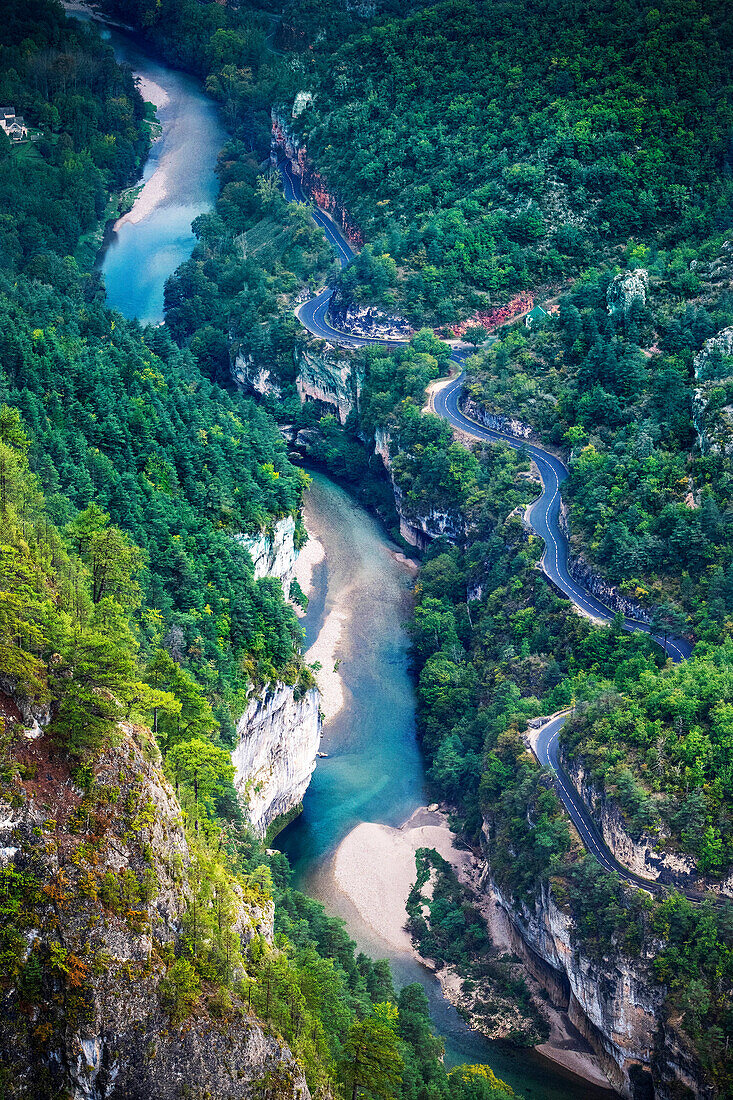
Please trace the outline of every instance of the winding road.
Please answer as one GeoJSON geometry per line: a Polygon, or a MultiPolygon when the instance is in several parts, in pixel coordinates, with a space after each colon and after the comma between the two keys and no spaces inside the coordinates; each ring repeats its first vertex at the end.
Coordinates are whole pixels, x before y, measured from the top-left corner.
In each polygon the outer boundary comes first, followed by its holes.
{"type": "MultiPolygon", "coordinates": [[[[467,351],[453,350],[452,360],[460,369],[458,374],[433,393],[434,412],[465,434],[477,440],[502,443],[525,452],[535,462],[542,484],[542,492],[529,509],[528,518],[533,531],[544,540],[545,547],[541,562],[543,572],[557,590],[565,596],[583,613],[605,624],[614,618],[614,612],[572,578],[568,566],[569,543],[560,523],[562,485],[570,471],[558,457],[538,446],[508,433],[489,428],[470,418],[462,410],[459,403],[464,381],[463,362],[467,351]]],[[[630,884],[655,892],[667,889],[662,884],[635,875],[613,857],[584,804],[562,767],[559,757],[559,732],[569,715],[561,713],[538,731],[534,751],[539,763],[553,772],[558,793],[584,844],[606,870],[617,873],[630,884]]],[[[350,335],[334,328],[327,317],[333,290],[327,287],[316,296],[298,307],[296,315],[305,328],[315,336],[344,347],[358,347],[374,344],[392,345],[403,341],[350,335]]],[[[693,648],[687,639],[669,635],[665,639],[653,633],[649,624],[624,616],[623,625],[626,631],[648,633],[675,663],[690,658],[693,648]]],[[[344,267],[356,254],[333,220],[314,205],[311,211],[316,223],[321,227],[344,267]]],[[[279,165],[286,201],[308,202],[298,178],[292,172],[290,162],[286,160],[279,165]]],[[[684,891],[689,898],[698,900],[703,896],[697,891],[684,891]]]]}

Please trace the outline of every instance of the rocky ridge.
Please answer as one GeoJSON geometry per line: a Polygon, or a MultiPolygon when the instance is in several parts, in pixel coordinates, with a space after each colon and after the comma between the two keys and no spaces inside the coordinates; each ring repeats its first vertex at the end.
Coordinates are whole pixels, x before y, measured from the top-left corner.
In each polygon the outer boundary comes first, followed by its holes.
{"type": "Polygon", "coordinates": [[[645,878],[672,886],[714,891],[733,898],[733,874],[722,881],[712,881],[699,875],[694,857],[664,846],[670,835],[661,829],[656,837],[645,832],[635,837],[630,834],[622,811],[613,798],[601,787],[595,784],[582,759],[576,754],[571,758],[563,753],[562,762],[565,770],[590,811],[603,836],[605,843],[617,861],[633,873],[645,878]]]}
{"type": "Polygon", "coordinates": [[[645,944],[639,958],[631,959],[616,951],[612,957],[593,957],[586,950],[571,915],[549,884],[545,884],[530,904],[504,892],[491,875],[489,853],[490,822],[484,822],[484,849],[487,861],[481,886],[487,897],[493,897],[504,912],[510,931],[511,947],[533,979],[544,989],[552,1006],[563,1012],[592,1048],[611,1083],[627,1100],[673,1100],[687,1094],[706,1100],[713,1100],[714,1094],[683,1035],[663,1011],[666,989],[652,974],[653,945],[645,944]]]}
{"type": "MultiPolygon", "coordinates": [[[[301,1069],[281,1041],[234,999],[231,1010],[213,1015],[204,989],[186,1020],[175,1020],[166,1007],[163,983],[176,951],[191,893],[188,876],[192,855],[183,830],[181,807],[160,768],[158,749],[148,731],[123,724],[117,743],[107,748],[81,778],[71,773],[46,732],[30,739],[21,732],[15,744],[13,777],[0,798],[0,840],[5,902],[13,898],[14,919],[4,931],[6,961],[12,955],[15,978],[4,990],[0,1024],[1,1078],[7,1097],[40,1100],[63,1093],[77,1100],[179,1100],[184,1095],[220,1095],[237,1100],[251,1097],[261,1081],[273,1077],[282,1083],[284,1097],[300,1100],[310,1096],[301,1069]]],[[[232,926],[242,951],[257,933],[272,942],[272,903],[264,895],[250,896],[235,882],[236,912],[232,926]]]]}
{"type": "Polygon", "coordinates": [[[255,578],[259,579],[266,576],[275,576],[281,581],[286,598],[289,594],[290,586],[294,578],[297,553],[295,546],[295,536],[296,524],[293,516],[288,516],[276,522],[271,530],[266,530],[255,536],[240,536],[239,541],[248,551],[253,561],[255,578]]]}

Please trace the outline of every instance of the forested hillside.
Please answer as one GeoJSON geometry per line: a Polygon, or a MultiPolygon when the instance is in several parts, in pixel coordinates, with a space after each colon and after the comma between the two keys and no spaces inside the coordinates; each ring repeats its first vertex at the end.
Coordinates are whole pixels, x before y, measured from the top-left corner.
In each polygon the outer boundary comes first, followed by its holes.
{"type": "MultiPolygon", "coordinates": [[[[0,512],[3,528],[0,628],[0,799],[15,818],[13,837],[21,858],[2,867],[2,929],[0,934],[5,1010],[0,1031],[0,1078],[5,1096],[43,1100],[68,1095],[67,1057],[77,1031],[100,1026],[115,1029],[122,1062],[111,1076],[138,1088],[142,1062],[152,1082],[156,1057],[164,1068],[200,1036],[212,1048],[212,1033],[227,1036],[227,1060],[240,1058],[238,1039],[259,1015],[269,1037],[289,1043],[315,1096],[333,1095],[334,1085],[349,1091],[366,1050],[383,1060],[384,1080],[406,1100],[420,1100],[427,1086],[437,1100],[506,1100],[514,1094],[492,1078],[475,1082],[468,1068],[449,1076],[441,1064],[442,1045],[431,1032],[426,996],[418,985],[395,993],[388,966],[357,955],[340,922],[327,917],[321,905],[290,889],[287,860],[271,856],[252,838],[236,809],[229,753],[216,744],[213,714],[189,675],[163,651],[147,667],[138,622],[140,553],[123,532],[83,512],[66,539],[53,524],[27,459],[30,443],[16,410],[0,408],[0,512]],[[15,699],[39,714],[47,707],[52,719],[42,738],[27,740],[15,699]],[[157,715],[164,761],[148,728],[157,715]],[[274,898],[277,941],[267,930],[274,898]],[[130,1019],[123,1010],[124,997],[136,998],[130,1019]],[[181,805],[159,772],[162,763],[181,805]],[[42,801],[45,816],[40,825],[34,807],[42,801]],[[100,571],[108,580],[100,596],[100,571]]],[[[292,1090],[293,1066],[282,1053],[280,1063],[251,1068],[252,1083],[292,1090]]],[[[229,1071],[213,1055],[213,1081],[224,1082],[229,1071]]]]}
{"type": "Polygon", "coordinates": [[[515,293],[562,282],[631,237],[658,237],[665,247],[700,240],[728,223],[731,199],[729,151],[731,116],[729,71],[732,34],[730,6],[722,0],[609,5],[600,0],[579,6],[570,0],[550,6],[534,3],[441,3],[404,18],[380,20],[333,52],[328,34],[318,40],[319,65],[311,78],[316,102],[296,122],[318,167],[372,243],[344,279],[344,286],[361,298],[395,306],[419,323],[448,324],[477,310],[502,304],[515,293]]]}
{"type": "MultiPolygon", "coordinates": [[[[171,290],[171,327],[143,328],[106,308],[99,277],[89,265],[104,221],[119,209],[119,191],[134,183],[148,145],[147,108],[94,29],[68,21],[52,0],[18,3],[5,7],[0,37],[3,98],[42,133],[38,141],[0,148],[3,232],[0,260],[0,591],[0,795],[4,809],[2,896],[3,1022],[0,1031],[0,1087],[4,1095],[49,1100],[79,1088],[173,1096],[183,1058],[189,1087],[289,1096],[307,1084],[312,1096],[350,1095],[367,1082],[405,1100],[503,1100],[513,1093],[480,1068],[447,1073],[420,986],[395,991],[388,967],[357,954],[341,923],[289,886],[290,868],[253,838],[238,807],[229,752],[245,693],[280,680],[303,692],[314,681],[300,654],[301,632],[276,578],[257,579],[240,536],[258,534],[286,515],[296,517],[296,538],[303,539],[298,509],[308,478],[290,463],[274,421],[253,403],[221,387],[223,311],[203,339],[187,341],[185,305],[176,320],[171,290]]],[[[298,284],[294,273],[268,285],[255,260],[231,272],[244,253],[233,242],[249,224],[237,207],[262,213],[279,200],[271,186],[254,193],[254,165],[234,147],[224,202],[229,229],[211,215],[196,225],[202,242],[226,238],[230,280],[252,279],[249,326],[273,313],[280,295],[298,284]]],[[[298,213],[285,226],[280,246],[301,278],[329,264],[320,234],[298,213]]],[[[196,260],[179,277],[187,291],[204,266],[196,260]]],[[[228,281],[218,269],[206,274],[211,288],[228,281]]]]}

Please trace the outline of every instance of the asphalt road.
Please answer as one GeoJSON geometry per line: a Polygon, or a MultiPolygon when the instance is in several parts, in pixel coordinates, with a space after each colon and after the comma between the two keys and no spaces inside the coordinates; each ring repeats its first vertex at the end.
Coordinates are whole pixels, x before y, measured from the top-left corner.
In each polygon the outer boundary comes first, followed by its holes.
{"type": "MultiPolygon", "coordinates": [[[[515,449],[522,449],[535,461],[542,483],[542,493],[532,505],[529,512],[529,520],[533,529],[546,543],[541,563],[543,570],[554,586],[581,610],[597,619],[607,622],[613,618],[615,612],[572,579],[568,569],[568,539],[560,527],[561,486],[568,476],[568,469],[560,459],[539,447],[509,434],[488,428],[467,417],[462,411],[459,404],[463,383],[462,373],[434,395],[433,404],[435,411],[459,429],[477,439],[503,443],[515,449]]],[[[666,642],[662,636],[654,635],[647,624],[625,617],[624,628],[631,632],[641,631],[649,634],[676,663],[691,656],[692,647],[686,639],[668,636],[666,642]]]]}
{"type": "MultiPolygon", "coordinates": [[[[540,566],[553,585],[582,611],[600,621],[611,622],[614,612],[571,578],[568,568],[568,540],[560,525],[561,487],[568,476],[568,469],[558,457],[518,437],[483,426],[465,415],[459,405],[464,379],[463,370],[433,396],[435,413],[474,439],[500,443],[524,451],[536,464],[542,483],[542,492],[529,510],[529,521],[534,531],[546,543],[540,566]]],[[[539,763],[553,772],[559,796],[587,848],[606,870],[617,873],[626,881],[655,893],[663,891],[664,886],[633,874],[612,856],[583,802],[565,773],[559,760],[559,733],[568,715],[559,715],[539,732],[535,752],[539,763]]],[[[327,287],[317,296],[301,305],[296,312],[298,319],[313,335],[342,346],[360,347],[370,344],[390,344],[400,342],[352,336],[335,329],[328,320],[327,313],[333,290],[327,287]]],[[[676,664],[691,657],[692,645],[685,638],[655,636],[647,624],[625,616],[623,626],[629,632],[640,631],[649,634],[676,664]]],[[[355,253],[332,219],[315,207],[311,211],[315,221],[322,227],[343,267],[354,258],[355,253]]],[[[307,202],[298,178],[292,174],[290,163],[286,161],[279,166],[286,200],[296,202],[307,202]]],[[[456,350],[451,358],[461,368],[467,352],[456,350]]],[[[685,891],[690,899],[699,900],[702,895],[695,891],[685,891]]]]}

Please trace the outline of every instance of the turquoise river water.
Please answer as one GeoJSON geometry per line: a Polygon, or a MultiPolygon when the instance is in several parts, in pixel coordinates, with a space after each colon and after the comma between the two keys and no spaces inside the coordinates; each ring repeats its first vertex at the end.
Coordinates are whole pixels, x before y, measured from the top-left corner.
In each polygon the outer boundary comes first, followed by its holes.
{"type": "MultiPolygon", "coordinates": [[[[528,1100],[606,1100],[613,1095],[566,1075],[536,1054],[492,1043],[470,1030],[443,996],[434,975],[408,953],[395,953],[365,925],[334,885],[330,867],[334,851],[347,832],[364,820],[399,826],[425,799],[423,766],[415,734],[415,701],[408,669],[408,640],[406,629],[413,575],[381,528],[343,489],[316,472],[307,502],[308,527],[325,547],[325,559],[314,571],[314,588],[304,625],[308,646],[315,640],[333,609],[346,609],[337,648],[345,702],[338,715],[325,725],[323,748],[329,758],[320,761],[304,803],[304,813],[278,840],[291,859],[297,884],[342,918],[359,946],[376,957],[389,957],[398,986],[419,980],[427,991],[435,1026],[446,1042],[446,1063],[485,1062],[528,1100]]],[[[130,35],[103,27],[120,61],[130,65],[140,78],[143,95],[157,104],[164,134],[153,147],[142,178],[145,185],[129,217],[109,235],[100,261],[109,303],[128,317],[155,324],[162,322],[164,280],[191,255],[194,239],[189,223],[212,205],[216,194],[215,159],[226,138],[214,105],[191,78],[150,57],[130,35]]]]}

